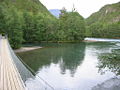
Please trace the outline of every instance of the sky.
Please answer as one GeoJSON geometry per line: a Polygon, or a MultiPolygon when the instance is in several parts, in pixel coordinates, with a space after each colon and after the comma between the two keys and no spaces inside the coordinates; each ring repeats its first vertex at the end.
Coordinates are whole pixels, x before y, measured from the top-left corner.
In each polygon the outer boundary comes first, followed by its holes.
{"type": "Polygon", "coordinates": [[[80,14],[85,18],[86,18],[92,14],[92,13],[96,12],[102,7],[107,4],[110,4],[120,2],[120,0],[40,0],[42,4],[46,6],[47,9],[62,9],[64,7],[69,11],[71,11],[73,7],[73,3],[76,9],[79,13],[80,14]]]}

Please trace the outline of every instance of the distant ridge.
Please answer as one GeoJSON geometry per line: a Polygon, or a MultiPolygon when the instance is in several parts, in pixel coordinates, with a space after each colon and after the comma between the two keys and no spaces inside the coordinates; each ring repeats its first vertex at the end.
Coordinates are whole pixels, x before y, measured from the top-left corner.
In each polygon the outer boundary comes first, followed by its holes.
{"type": "Polygon", "coordinates": [[[89,17],[86,19],[87,25],[90,25],[101,22],[102,23],[112,24],[120,21],[120,2],[112,4],[110,4],[106,5],[99,10],[99,11],[94,13],[89,17]]]}
{"type": "Polygon", "coordinates": [[[86,19],[86,29],[87,27],[86,32],[86,36],[89,37],[105,38],[109,38],[120,39],[120,2],[116,3],[106,5],[99,10],[99,11],[94,13],[89,17],[86,19]]]}
{"type": "Polygon", "coordinates": [[[50,9],[49,12],[56,17],[59,18],[60,13],[61,13],[59,9],[50,9]]]}
{"type": "Polygon", "coordinates": [[[4,8],[11,7],[18,8],[16,9],[23,12],[26,11],[24,12],[28,11],[26,12],[40,13],[49,15],[53,16],[51,14],[43,4],[38,0],[0,0],[0,6],[2,4],[7,7],[4,8]]]}

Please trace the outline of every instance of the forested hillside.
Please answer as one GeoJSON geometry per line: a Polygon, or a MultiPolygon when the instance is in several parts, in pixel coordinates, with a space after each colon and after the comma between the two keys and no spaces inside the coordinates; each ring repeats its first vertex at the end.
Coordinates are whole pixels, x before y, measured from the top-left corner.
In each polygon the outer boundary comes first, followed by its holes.
{"type": "Polygon", "coordinates": [[[41,3],[40,4],[39,0],[0,0],[0,3],[3,4],[3,3],[7,5],[8,7],[12,7],[13,6],[19,10],[25,11],[36,12],[36,14],[39,10],[39,12],[48,14],[49,13],[45,6],[41,3]]]}
{"type": "Polygon", "coordinates": [[[34,43],[44,41],[49,42],[47,41],[56,42],[68,42],[80,41],[84,39],[85,28],[84,19],[75,11],[67,12],[65,9],[61,10],[61,15],[59,19],[56,18],[52,15],[50,13],[39,1],[40,0],[0,0],[0,33],[7,34],[10,41],[11,45],[13,48],[17,48],[21,47],[22,43],[34,43]]]}
{"type": "Polygon", "coordinates": [[[120,38],[120,1],[119,3],[107,5],[102,8],[97,12],[92,14],[89,18],[86,19],[87,27],[87,36],[106,38],[120,38]]]}
{"type": "Polygon", "coordinates": [[[22,42],[30,42],[26,39],[29,38],[30,40],[34,38],[35,30],[37,30],[36,26],[35,28],[35,23],[32,21],[35,21],[35,18],[42,17],[42,18],[46,17],[47,18],[54,19],[54,18],[49,12],[39,1],[40,0],[0,0],[0,13],[1,11],[0,16],[0,32],[6,34],[8,34],[9,39],[12,46],[12,47],[17,48],[21,47],[22,42]],[[28,34],[29,32],[29,36],[28,34]]]}

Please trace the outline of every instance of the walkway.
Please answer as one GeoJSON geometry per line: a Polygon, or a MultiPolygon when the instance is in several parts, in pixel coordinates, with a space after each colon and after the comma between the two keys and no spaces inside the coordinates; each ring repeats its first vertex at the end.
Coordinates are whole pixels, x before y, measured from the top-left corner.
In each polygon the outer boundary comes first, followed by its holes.
{"type": "Polygon", "coordinates": [[[7,39],[3,38],[1,39],[0,37],[0,90],[25,90],[25,87],[20,75],[15,65],[15,64],[12,59],[10,52],[8,48],[8,43],[7,39]]]}

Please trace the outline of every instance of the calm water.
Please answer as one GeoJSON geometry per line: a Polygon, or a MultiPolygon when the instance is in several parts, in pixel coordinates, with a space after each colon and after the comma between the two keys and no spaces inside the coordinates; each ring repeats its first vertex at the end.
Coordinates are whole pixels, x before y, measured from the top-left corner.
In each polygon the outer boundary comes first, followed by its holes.
{"type": "MultiPolygon", "coordinates": [[[[119,88],[120,82],[119,75],[115,75],[117,74],[114,72],[108,67],[106,67],[110,65],[103,65],[103,67],[99,67],[98,69],[99,64],[101,64],[99,58],[98,58],[102,53],[106,53],[111,52],[112,49],[116,49],[120,47],[120,43],[114,42],[115,43],[103,42],[97,42],[91,43],[93,42],[89,42],[85,43],[81,43],[57,44],[53,43],[47,44],[42,44],[40,45],[45,47],[44,48],[32,51],[21,53],[19,53],[19,56],[36,72],[36,76],[38,76],[42,77],[42,79],[46,80],[51,86],[55,88],[55,90],[120,90],[120,86],[119,88]],[[101,84],[101,88],[106,85],[105,86],[109,88],[111,84],[114,87],[114,85],[116,89],[99,89],[99,87],[101,84]],[[103,72],[100,72],[104,70],[104,74],[103,72]],[[104,86],[103,84],[106,82],[106,83],[104,86]],[[117,81],[117,82],[115,81],[116,79],[117,81]],[[110,82],[112,83],[107,83],[110,82]]],[[[40,78],[36,78],[28,80],[26,83],[29,88],[30,86],[30,90],[40,90],[39,85],[40,87],[40,83],[36,81],[40,78]]]]}

